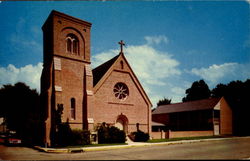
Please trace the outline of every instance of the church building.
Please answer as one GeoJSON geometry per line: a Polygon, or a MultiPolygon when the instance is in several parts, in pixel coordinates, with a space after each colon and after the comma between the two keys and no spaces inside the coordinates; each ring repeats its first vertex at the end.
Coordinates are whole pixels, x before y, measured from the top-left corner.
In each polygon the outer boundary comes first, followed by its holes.
{"type": "Polygon", "coordinates": [[[95,127],[104,122],[107,124],[115,126],[126,132],[126,134],[137,130],[139,124],[139,129],[147,133],[151,134],[151,109],[152,105],[147,95],[132,69],[127,60],[123,51],[124,42],[120,40],[121,51],[113,58],[92,70],[91,65],[91,45],[90,41],[91,35],[91,23],[70,16],[53,10],[42,27],[43,33],[43,42],[44,46],[43,61],[43,69],[41,79],[41,86],[42,106],[45,111],[45,133],[44,142],[51,146],[51,138],[52,134],[55,129],[55,112],[59,107],[63,107],[62,122],[68,122],[71,128],[85,129],[93,131],[95,127]]]}

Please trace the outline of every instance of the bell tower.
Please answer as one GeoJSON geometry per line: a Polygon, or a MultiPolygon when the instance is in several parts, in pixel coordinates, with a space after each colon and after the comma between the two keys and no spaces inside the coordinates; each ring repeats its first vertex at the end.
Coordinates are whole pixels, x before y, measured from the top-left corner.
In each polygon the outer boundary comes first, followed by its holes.
{"type": "Polygon", "coordinates": [[[45,110],[45,142],[49,145],[53,144],[53,140],[52,138],[56,130],[55,113],[59,107],[63,107],[62,122],[68,122],[71,128],[88,128],[87,115],[87,107],[91,106],[91,100],[93,84],[93,80],[92,71],[90,65],[90,37],[91,23],[67,15],[53,10],[42,27],[43,33],[43,42],[44,46],[43,61],[43,69],[41,79],[41,94],[43,105],[42,105],[45,110]]]}

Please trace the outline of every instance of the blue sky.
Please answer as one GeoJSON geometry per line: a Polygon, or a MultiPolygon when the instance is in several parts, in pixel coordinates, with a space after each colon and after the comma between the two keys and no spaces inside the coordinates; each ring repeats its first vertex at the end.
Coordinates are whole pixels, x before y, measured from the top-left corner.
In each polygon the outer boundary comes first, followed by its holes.
{"type": "Polygon", "coordinates": [[[57,2],[49,1],[27,1],[21,2],[9,1],[11,2],[2,1],[0,4],[0,33],[1,37],[0,42],[0,85],[23,81],[40,92],[40,77],[42,68],[43,48],[41,27],[53,9],[87,21],[92,23],[91,40],[92,68],[93,68],[119,53],[119,48],[118,41],[124,40],[126,44],[124,51],[129,62],[154,105],[160,99],[164,97],[170,98],[174,102],[180,102],[185,95],[185,90],[191,86],[192,82],[203,78],[212,90],[218,83],[228,83],[234,80],[240,80],[244,81],[250,77],[250,5],[249,1],[139,1],[135,2],[131,1],[119,2],[120,1],[103,2],[61,1],[57,2]]]}

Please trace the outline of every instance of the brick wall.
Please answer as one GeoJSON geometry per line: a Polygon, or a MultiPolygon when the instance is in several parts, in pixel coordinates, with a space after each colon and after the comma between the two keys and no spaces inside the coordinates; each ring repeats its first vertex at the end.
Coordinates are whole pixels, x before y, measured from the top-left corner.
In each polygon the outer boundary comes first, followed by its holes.
{"type": "Polygon", "coordinates": [[[213,136],[214,132],[213,134],[213,131],[169,131],[166,135],[169,137],[167,138],[172,138],[185,137],[189,137],[204,136],[213,136]]]}
{"type": "Polygon", "coordinates": [[[95,124],[104,122],[112,124],[115,124],[120,114],[125,115],[128,120],[127,127],[127,132],[129,133],[137,130],[136,125],[139,122],[139,129],[150,134],[151,130],[151,107],[145,98],[141,88],[131,70],[129,66],[124,59],[123,56],[120,56],[112,67],[110,71],[104,76],[103,80],[100,80],[98,84],[94,88],[94,101],[92,111],[90,117],[94,118],[95,124]],[[125,100],[121,100],[115,97],[113,89],[117,82],[125,83],[129,90],[129,96],[125,100]],[[121,68],[120,61],[123,61],[123,68],[121,68]]]}
{"type": "Polygon", "coordinates": [[[166,132],[152,132],[151,134],[151,138],[154,139],[159,139],[172,138],[189,137],[207,136],[213,136],[213,131],[168,131],[166,132]]]}
{"type": "Polygon", "coordinates": [[[167,132],[162,131],[160,132],[151,132],[151,136],[150,134],[151,139],[165,139],[167,135],[166,134],[167,132]]]}
{"type": "Polygon", "coordinates": [[[129,73],[125,73],[113,71],[107,79],[102,85],[100,89],[95,93],[94,98],[94,102],[92,116],[94,119],[95,123],[100,123],[104,122],[114,124],[118,118],[119,115],[125,115],[128,119],[128,132],[136,131],[136,123],[140,123],[140,129],[148,133],[148,113],[149,109],[148,107],[134,83],[129,73]],[[121,82],[126,84],[129,89],[129,95],[126,100],[120,100],[115,97],[113,91],[114,86],[117,82],[121,82]]]}
{"type": "Polygon", "coordinates": [[[231,135],[233,130],[232,129],[232,111],[228,104],[223,97],[222,97],[220,101],[220,111],[221,109],[220,116],[220,134],[223,135],[231,135]]]}

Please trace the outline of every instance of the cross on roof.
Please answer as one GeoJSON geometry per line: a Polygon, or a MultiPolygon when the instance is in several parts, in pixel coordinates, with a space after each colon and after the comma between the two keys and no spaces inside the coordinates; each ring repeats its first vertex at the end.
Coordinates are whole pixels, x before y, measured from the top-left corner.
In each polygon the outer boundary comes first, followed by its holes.
{"type": "Polygon", "coordinates": [[[123,46],[125,46],[125,44],[122,39],[120,42],[117,43],[120,44],[121,51],[119,52],[122,53],[123,53],[123,46]]]}

